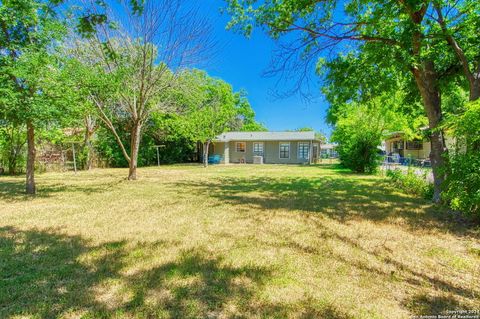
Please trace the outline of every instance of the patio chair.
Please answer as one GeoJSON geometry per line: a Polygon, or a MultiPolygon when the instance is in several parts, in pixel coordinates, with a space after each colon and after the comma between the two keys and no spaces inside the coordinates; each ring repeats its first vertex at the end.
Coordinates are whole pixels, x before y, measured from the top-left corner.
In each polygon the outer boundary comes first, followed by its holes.
{"type": "Polygon", "coordinates": [[[425,159],[424,161],[423,159],[422,166],[423,167],[431,168],[431,161],[429,159],[425,159]]]}

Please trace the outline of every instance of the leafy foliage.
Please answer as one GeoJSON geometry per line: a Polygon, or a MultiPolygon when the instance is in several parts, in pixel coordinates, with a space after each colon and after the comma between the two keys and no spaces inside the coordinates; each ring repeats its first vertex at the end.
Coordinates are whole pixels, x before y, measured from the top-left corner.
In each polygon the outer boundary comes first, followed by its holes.
{"type": "Polygon", "coordinates": [[[173,96],[174,103],[181,114],[180,119],[184,120],[183,127],[191,140],[195,141],[199,141],[203,143],[203,153],[204,165],[207,166],[208,148],[212,140],[218,135],[227,131],[238,131],[245,130],[252,131],[265,130],[264,126],[256,122],[254,118],[255,114],[249,103],[245,91],[234,92],[231,85],[220,79],[211,77],[205,72],[198,70],[192,70],[183,73],[179,80],[179,87],[169,94],[173,96]]]}
{"type": "Polygon", "coordinates": [[[25,127],[21,126],[17,126],[10,124],[6,124],[4,125],[0,125],[0,168],[8,168],[8,173],[13,175],[19,173],[23,170],[24,165],[26,161],[25,150],[25,142],[26,138],[25,133],[25,127]]]}
{"type": "Polygon", "coordinates": [[[378,147],[381,143],[383,137],[387,130],[391,130],[403,126],[402,117],[394,111],[393,105],[395,101],[389,101],[387,97],[374,99],[364,104],[351,103],[344,106],[336,115],[337,119],[335,128],[332,134],[331,141],[339,143],[337,150],[342,164],[356,172],[363,173],[372,173],[376,171],[378,154],[378,147]]]}
{"type": "Polygon", "coordinates": [[[442,99],[453,85],[468,86],[470,90],[470,101],[479,98],[480,94],[478,43],[478,34],[480,2],[475,0],[457,1],[367,1],[351,0],[347,1],[247,0],[227,0],[227,12],[232,16],[228,27],[249,36],[255,26],[259,26],[273,38],[280,42],[276,61],[271,70],[271,74],[282,74],[286,79],[297,78],[297,91],[301,91],[309,70],[317,66],[317,73],[324,67],[328,68],[326,95],[332,107],[328,120],[335,124],[338,109],[351,102],[364,103],[382,93],[403,90],[412,100],[406,105],[409,112],[417,112],[416,107],[421,103],[430,128],[431,154],[435,191],[434,202],[440,201],[441,186],[445,179],[445,146],[443,134],[440,129],[444,113],[442,99]],[[341,85],[330,85],[334,82],[341,85]]]}
{"type": "MultiPolygon", "coordinates": [[[[196,159],[196,145],[197,141],[206,142],[224,131],[237,130],[242,131],[266,130],[263,126],[255,121],[255,114],[249,103],[245,91],[235,92],[229,84],[220,79],[210,77],[205,72],[198,70],[186,70],[179,76],[177,81],[164,92],[163,99],[168,102],[169,108],[165,111],[157,110],[152,113],[150,118],[145,124],[142,136],[142,146],[139,157],[139,166],[156,165],[157,161],[156,145],[160,145],[159,154],[161,163],[171,163],[188,162],[196,159]]],[[[98,130],[95,145],[100,157],[106,159],[108,166],[123,167],[128,165],[119,146],[111,137],[104,128],[98,130]]],[[[129,134],[125,129],[129,122],[116,119],[115,128],[124,144],[128,145],[129,134]]]]}
{"type": "Polygon", "coordinates": [[[386,174],[393,182],[395,186],[402,189],[405,193],[420,196],[426,199],[431,199],[433,195],[433,185],[426,180],[426,171],[423,175],[418,175],[410,168],[406,173],[399,169],[394,170],[388,170],[386,174]]]}
{"type": "Polygon", "coordinates": [[[462,115],[453,117],[450,120],[451,128],[456,139],[456,148],[452,153],[449,159],[449,167],[447,180],[443,198],[449,202],[451,207],[456,210],[460,210],[468,214],[480,218],[480,102],[478,102],[468,104],[465,111],[462,115]]]}
{"type": "Polygon", "coordinates": [[[188,88],[185,94],[185,100],[188,101],[183,107],[186,126],[190,131],[194,139],[204,142],[211,140],[221,133],[228,131],[255,130],[263,130],[262,126],[255,122],[255,113],[251,107],[244,91],[234,92],[231,85],[220,79],[214,78],[209,76],[203,71],[194,70],[184,74],[183,81],[188,88]]]}
{"type": "Polygon", "coordinates": [[[0,7],[0,74],[5,75],[0,78],[0,89],[6,94],[4,98],[0,100],[1,115],[5,121],[12,125],[27,125],[27,138],[26,193],[35,194],[36,190],[34,174],[35,160],[35,132],[37,127],[44,128],[56,122],[64,115],[69,99],[69,95],[58,82],[59,68],[61,68],[61,63],[56,54],[59,42],[66,34],[66,26],[56,15],[53,7],[62,1],[46,1],[25,0],[21,1],[3,1],[0,7]]]}

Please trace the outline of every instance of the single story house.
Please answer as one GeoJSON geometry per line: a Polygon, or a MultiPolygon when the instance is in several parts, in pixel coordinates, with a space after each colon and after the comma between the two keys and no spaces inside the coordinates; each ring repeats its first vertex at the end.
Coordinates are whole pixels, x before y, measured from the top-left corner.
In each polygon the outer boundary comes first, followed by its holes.
{"type": "MultiPolygon", "coordinates": [[[[384,149],[386,155],[391,157],[394,159],[399,159],[399,161],[404,158],[408,158],[416,160],[423,161],[429,160],[430,156],[431,149],[431,145],[430,140],[426,138],[420,139],[410,139],[406,138],[405,133],[400,131],[394,132],[388,134],[382,146],[384,149]]],[[[455,145],[455,140],[451,137],[447,135],[445,138],[445,141],[447,148],[452,149],[455,145]]]]}
{"type": "Polygon", "coordinates": [[[218,158],[218,162],[223,164],[234,163],[257,163],[280,164],[292,164],[315,163],[319,156],[320,141],[315,139],[315,133],[312,131],[304,132],[227,132],[219,135],[210,143],[209,155],[218,158]]]}
{"type": "Polygon", "coordinates": [[[338,154],[337,149],[336,151],[337,144],[322,144],[321,146],[321,150],[320,152],[321,158],[338,158],[339,155],[338,154]]]}
{"type": "Polygon", "coordinates": [[[400,132],[393,132],[388,135],[385,140],[385,151],[387,156],[397,156],[401,158],[410,158],[420,160],[424,159],[428,159],[431,151],[431,145],[429,139],[422,139],[408,140],[405,136],[404,132],[398,131],[400,132]]]}

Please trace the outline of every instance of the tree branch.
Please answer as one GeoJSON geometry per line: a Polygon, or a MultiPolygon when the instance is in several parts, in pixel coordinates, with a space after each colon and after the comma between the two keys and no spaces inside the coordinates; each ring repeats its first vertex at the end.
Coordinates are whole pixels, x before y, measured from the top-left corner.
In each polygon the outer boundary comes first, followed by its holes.
{"type": "Polygon", "coordinates": [[[100,102],[91,94],[90,93],[90,97],[95,104],[100,113],[100,118],[111,131],[116,139],[118,144],[119,145],[126,160],[130,163],[131,159],[126,150],[121,139],[118,134],[115,128],[110,119],[106,114],[103,109],[101,102],[100,102]]]}
{"type": "Polygon", "coordinates": [[[469,66],[468,60],[463,50],[455,39],[448,31],[447,25],[443,16],[441,9],[437,3],[435,3],[434,6],[438,16],[437,22],[438,22],[442,30],[446,40],[450,46],[451,46],[461,63],[464,73],[471,85],[475,82],[475,78],[470,69],[469,66]]]}

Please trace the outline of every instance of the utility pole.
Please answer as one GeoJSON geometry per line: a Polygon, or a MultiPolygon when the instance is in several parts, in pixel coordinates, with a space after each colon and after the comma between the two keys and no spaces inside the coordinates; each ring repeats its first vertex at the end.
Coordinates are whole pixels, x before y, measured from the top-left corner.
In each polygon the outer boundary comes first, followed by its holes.
{"type": "Polygon", "coordinates": [[[160,166],[160,162],[159,149],[165,147],[165,145],[156,145],[153,147],[156,147],[157,155],[157,166],[160,166]]]}

